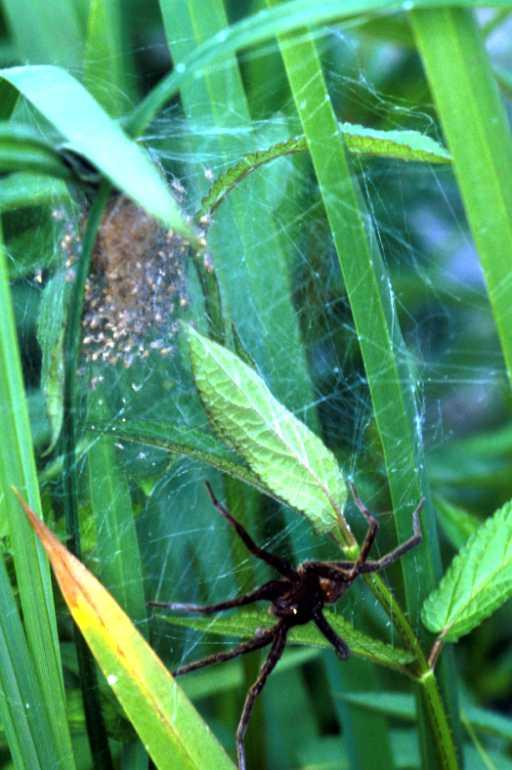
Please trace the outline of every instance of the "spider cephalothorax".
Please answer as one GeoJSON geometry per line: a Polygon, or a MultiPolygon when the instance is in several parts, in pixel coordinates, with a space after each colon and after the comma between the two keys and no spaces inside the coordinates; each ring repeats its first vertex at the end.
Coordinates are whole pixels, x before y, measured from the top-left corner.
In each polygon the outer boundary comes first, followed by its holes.
{"type": "Polygon", "coordinates": [[[379,527],[377,520],[370,514],[352,487],[352,492],[356,505],[368,522],[368,529],[356,560],[332,562],[324,561],[306,561],[295,567],[285,559],[260,548],[242,526],[216,498],[209,484],[207,484],[212,503],[221,515],[228,520],[251,553],[274,568],[281,576],[244,595],[211,605],[153,602],[152,605],[175,611],[210,614],[260,601],[271,601],[269,610],[278,620],[273,627],[258,632],[253,638],[241,643],[229,651],[215,654],[180,667],[174,673],[175,677],[215,663],[226,661],[270,644],[271,648],[255,682],[247,694],[237,731],[236,740],[238,762],[240,770],[246,770],[244,740],[254,703],[283,652],[289,630],[296,625],[302,625],[312,621],[332,645],[340,659],[346,659],[350,653],[349,648],[326,619],[322,611],[325,604],[331,604],[337,601],[360,574],[379,571],[394,562],[422,541],[419,515],[423,502],[423,498],[413,513],[413,536],[376,561],[367,560],[379,527]]]}

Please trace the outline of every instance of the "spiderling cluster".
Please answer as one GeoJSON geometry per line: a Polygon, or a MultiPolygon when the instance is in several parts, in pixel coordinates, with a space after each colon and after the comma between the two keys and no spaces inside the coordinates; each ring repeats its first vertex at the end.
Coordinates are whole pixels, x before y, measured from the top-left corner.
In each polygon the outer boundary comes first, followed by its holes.
{"type": "Polygon", "coordinates": [[[110,202],[99,230],[92,261],[91,272],[86,285],[85,308],[83,319],[83,349],[86,360],[114,365],[121,363],[128,368],[136,359],[145,358],[153,351],[167,356],[174,351],[173,341],[176,335],[178,310],[187,305],[185,274],[185,262],[189,247],[188,241],[174,231],[167,231],[133,202],[122,196],[118,196],[110,202]]]}

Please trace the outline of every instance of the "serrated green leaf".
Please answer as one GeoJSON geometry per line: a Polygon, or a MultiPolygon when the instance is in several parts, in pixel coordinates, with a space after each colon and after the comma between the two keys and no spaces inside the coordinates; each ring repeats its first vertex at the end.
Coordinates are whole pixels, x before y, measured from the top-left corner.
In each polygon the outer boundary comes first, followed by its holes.
{"type": "Polygon", "coordinates": [[[439,634],[447,641],[456,641],[476,627],[512,595],[512,500],[501,508],[473,534],[453,560],[437,589],[425,601],[422,611],[422,621],[428,629],[439,634]]]}
{"type": "Polygon", "coordinates": [[[186,327],[196,385],[206,410],[216,430],[245,460],[253,472],[279,497],[308,517],[319,532],[328,532],[337,526],[346,497],[346,488],[341,472],[334,456],[314,434],[276,399],[256,372],[228,350],[202,336],[190,327],[186,327]]]}
{"type": "MultiPolygon", "coordinates": [[[[441,163],[448,163],[452,160],[446,149],[436,141],[425,135],[413,130],[401,130],[387,131],[377,130],[350,123],[338,123],[348,150],[356,155],[392,158],[410,162],[441,163]]],[[[201,204],[202,213],[210,213],[217,208],[231,190],[256,169],[273,160],[287,155],[303,152],[308,148],[305,136],[299,136],[275,144],[265,149],[250,153],[228,169],[215,180],[201,204]]]]}
{"type": "Polygon", "coordinates": [[[343,133],[347,148],[353,153],[371,156],[393,158],[411,162],[450,163],[451,157],[447,150],[430,137],[415,130],[390,130],[386,131],[378,130],[351,123],[340,123],[340,128],[343,133]]]}
{"type": "Polygon", "coordinates": [[[102,433],[116,436],[117,440],[126,441],[154,447],[173,454],[185,456],[205,463],[218,470],[254,487],[265,494],[272,496],[273,494],[233,451],[225,446],[214,436],[203,431],[188,427],[184,428],[164,421],[140,420],[132,420],[122,424],[90,424],[89,429],[93,434],[102,433]]]}
{"type": "MultiPolygon", "coordinates": [[[[252,638],[258,629],[271,627],[272,622],[265,610],[238,610],[232,616],[198,617],[190,617],[161,615],[161,617],[171,624],[194,629],[207,633],[244,638],[252,638]]],[[[340,615],[325,611],[325,616],[336,631],[348,645],[351,652],[381,665],[396,669],[405,665],[413,660],[413,655],[402,649],[373,638],[357,630],[340,615]]],[[[289,640],[293,643],[319,647],[332,648],[330,644],[311,622],[310,624],[297,626],[290,631],[289,640]]]]}

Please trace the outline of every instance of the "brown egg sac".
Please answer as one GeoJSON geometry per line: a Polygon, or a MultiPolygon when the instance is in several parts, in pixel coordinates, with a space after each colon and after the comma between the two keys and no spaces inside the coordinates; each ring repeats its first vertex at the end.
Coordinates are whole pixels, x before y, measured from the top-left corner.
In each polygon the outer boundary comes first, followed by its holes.
{"type": "Polygon", "coordinates": [[[164,355],[173,352],[173,340],[176,334],[178,310],[187,304],[185,292],[185,262],[189,247],[188,241],[172,231],[167,231],[143,210],[123,196],[117,196],[108,206],[100,228],[93,256],[91,272],[86,287],[86,303],[83,321],[83,348],[87,360],[129,366],[138,358],[146,358],[152,350],[164,355]]]}

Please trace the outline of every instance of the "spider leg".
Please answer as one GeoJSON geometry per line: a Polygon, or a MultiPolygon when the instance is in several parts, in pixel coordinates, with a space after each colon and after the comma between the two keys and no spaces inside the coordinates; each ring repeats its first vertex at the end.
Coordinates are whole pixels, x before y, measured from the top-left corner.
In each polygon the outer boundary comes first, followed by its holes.
{"type": "Polygon", "coordinates": [[[321,611],[319,611],[313,615],[313,620],[318,628],[325,637],[334,647],[338,657],[344,660],[348,658],[350,654],[350,649],[341,637],[336,632],[327,620],[321,611]]]}
{"type": "Polygon", "coordinates": [[[239,770],[246,770],[245,754],[244,747],[244,740],[253,708],[257,697],[261,692],[270,674],[281,657],[286,643],[288,628],[285,624],[281,622],[276,625],[271,631],[273,638],[273,643],[268,655],[259,672],[257,679],[248,691],[237,730],[236,737],[236,745],[239,770]]]}
{"type": "Polygon", "coordinates": [[[270,553],[256,544],[246,530],[229,512],[220,502],[216,497],[209,482],[206,482],[206,486],[213,505],[216,509],[235,529],[238,535],[249,551],[251,553],[274,568],[281,574],[287,576],[291,576],[296,574],[292,565],[285,559],[270,553]]]}
{"type": "Polygon", "coordinates": [[[180,676],[193,671],[218,663],[224,662],[268,645],[274,637],[276,626],[264,631],[250,639],[241,643],[230,650],[225,652],[216,653],[177,668],[173,673],[174,677],[180,676]]]}
{"type": "Polygon", "coordinates": [[[167,609],[173,611],[180,611],[188,613],[213,614],[224,610],[249,604],[261,600],[272,600],[277,594],[282,585],[279,581],[269,581],[253,591],[232,599],[217,603],[208,605],[201,605],[190,603],[171,603],[155,601],[148,602],[149,606],[167,609]]]}
{"type": "Polygon", "coordinates": [[[370,550],[373,544],[379,529],[379,521],[370,513],[357,493],[354,485],[349,482],[349,487],[356,505],[359,510],[367,521],[369,526],[356,561],[354,563],[352,569],[352,577],[359,573],[361,565],[365,563],[370,550]]]}
{"type": "Polygon", "coordinates": [[[420,520],[420,514],[426,498],[421,498],[419,503],[413,514],[413,535],[390,552],[379,559],[374,561],[367,561],[359,566],[359,573],[365,573],[378,571],[388,566],[399,559],[410,550],[421,543],[423,538],[420,520]]]}
{"type": "Polygon", "coordinates": [[[354,561],[327,562],[319,561],[305,561],[300,566],[305,573],[310,572],[314,572],[321,577],[331,579],[335,579],[339,578],[340,574],[350,580],[353,571],[354,561]]]}

